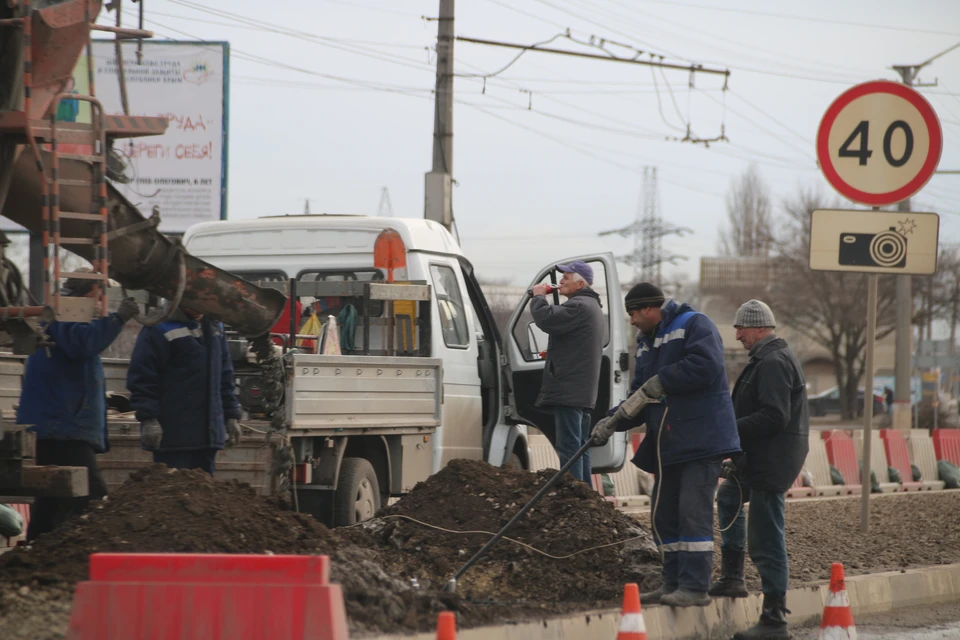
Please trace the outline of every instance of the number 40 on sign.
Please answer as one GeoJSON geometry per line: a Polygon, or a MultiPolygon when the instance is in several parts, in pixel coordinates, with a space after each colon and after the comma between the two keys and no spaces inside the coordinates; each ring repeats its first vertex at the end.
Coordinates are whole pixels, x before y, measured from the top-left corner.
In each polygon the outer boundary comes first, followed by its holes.
{"type": "Polygon", "coordinates": [[[872,206],[885,206],[903,201],[918,191],[933,175],[942,152],[942,133],[937,115],[923,96],[908,86],[888,81],[872,81],[852,87],[837,98],[826,111],[817,133],[817,158],[824,176],[837,191],[850,200],[872,206]]]}

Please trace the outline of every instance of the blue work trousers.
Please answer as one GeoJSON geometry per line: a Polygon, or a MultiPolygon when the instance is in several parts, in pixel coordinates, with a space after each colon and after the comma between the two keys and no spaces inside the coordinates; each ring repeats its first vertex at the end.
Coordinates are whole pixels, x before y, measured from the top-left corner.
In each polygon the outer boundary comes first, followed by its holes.
{"type": "Polygon", "coordinates": [[[714,498],[721,469],[721,461],[697,460],[668,466],[662,469],[662,477],[657,477],[654,487],[654,510],[653,520],[656,531],[655,537],[664,554],[663,583],[666,589],[678,588],[698,592],[708,592],[713,571],[714,509],[714,498]]]}
{"type": "Polygon", "coordinates": [[[216,455],[218,450],[213,448],[203,448],[205,449],[171,451],[161,452],[157,451],[153,452],[153,458],[155,463],[164,463],[168,468],[175,469],[199,469],[205,471],[211,475],[214,475],[216,455]]]}
{"type": "MultiPolygon", "coordinates": [[[[560,460],[561,467],[567,463],[573,456],[590,438],[591,422],[590,410],[578,407],[556,406],[553,408],[555,419],[555,449],[560,460]]],[[[572,465],[569,471],[574,477],[588,483],[591,481],[591,467],[589,448],[578,461],[572,465]]]]}
{"type": "Polygon", "coordinates": [[[720,528],[730,528],[721,532],[721,549],[739,552],[747,550],[760,575],[762,591],[765,595],[785,597],[788,589],[789,571],[784,529],[785,507],[785,492],[754,490],[746,487],[738,488],[736,480],[728,479],[722,483],[717,495],[718,519],[720,528]]]}

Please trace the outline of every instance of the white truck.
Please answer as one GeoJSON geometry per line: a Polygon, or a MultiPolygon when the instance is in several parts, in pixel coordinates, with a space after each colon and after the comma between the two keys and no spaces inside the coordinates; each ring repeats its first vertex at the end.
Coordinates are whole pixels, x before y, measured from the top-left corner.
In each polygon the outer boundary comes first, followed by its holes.
{"type": "MultiPolygon", "coordinates": [[[[528,294],[519,301],[505,336],[501,336],[472,267],[449,232],[438,223],[422,219],[305,215],[205,223],[192,227],[182,240],[189,253],[252,282],[270,283],[316,311],[323,320],[331,315],[349,319],[354,305],[356,323],[340,321],[343,355],[316,355],[295,350],[285,357],[285,437],[290,443],[298,507],[333,525],[351,524],[371,516],[391,496],[401,495],[457,457],[530,469],[527,427],[535,427],[553,441],[553,414],[534,406],[541,384],[546,338],[531,321],[528,294]],[[397,231],[405,247],[406,267],[393,273],[396,281],[413,285],[385,285],[385,271],[374,267],[374,242],[387,228],[397,231]],[[391,301],[389,286],[397,286],[402,301],[391,301]]],[[[607,321],[595,422],[627,395],[629,382],[625,310],[612,254],[573,256],[591,264],[607,321]]],[[[269,474],[278,456],[264,453],[263,436],[245,438],[246,445],[220,453],[218,477],[257,469],[269,474]]],[[[627,434],[619,434],[605,445],[591,451],[594,472],[616,471],[626,462],[627,434]]],[[[261,391],[256,368],[244,367],[245,348],[234,352],[241,404],[256,411],[261,391]]],[[[136,425],[128,415],[122,426],[112,420],[114,450],[125,432],[129,449],[137,448],[136,425]]],[[[106,472],[131,468],[131,453],[111,452],[102,464],[106,472]]],[[[554,262],[537,273],[531,283],[560,281],[554,262]]],[[[125,365],[122,361],[109,361],[107,377],[120,384],[125,365]]],[[[264,493],[271,491],[272,482],[258,481],[264,493]]],[[[302,323],[294,306],[294,328],[302,323]]]]}

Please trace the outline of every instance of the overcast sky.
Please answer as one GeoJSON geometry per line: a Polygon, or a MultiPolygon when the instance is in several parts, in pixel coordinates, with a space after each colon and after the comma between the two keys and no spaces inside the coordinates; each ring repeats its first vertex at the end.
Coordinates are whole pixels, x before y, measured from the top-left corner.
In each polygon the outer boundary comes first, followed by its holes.
{"type": "MultiPolygon", "coordinates": [[[[634,219],[640,199],[644,166],[657,166],[661,212],[666,221],[695,229],[693,236],[664,239],[664,252],[689,258],[664,272],[682,271],[696,279],[700,257],[716,254],[717,230],[725,218],[724,197],[732,180],[754,162],[777,200],[794,195],[800,185],[819,185],[832,197],[816,166],[813,142],[819,120],[830,102],[849,86],[875,78],[899,79],[890,65],[919,63],[960,41],[960,3],[955,0],[810,0],[804,3],[745,0],[458,0],[456,8],[456,35],[533,44],[569,30],[575,39],[601,38],[665,56],[666,61],[731,69],[727,92],[721,76],[674,71],[531,52],[485,84],[478,76],[499,70],[516,56],[515,51],[459,42],[455,45],[454,210],[463,248],[482,278],[526,283],[542,265],[571,254],[605,250],[629,253],[633,241],[596,237],[599,231],[625,226],[634,219]],[[682,136],[687,123],[703,139],[725,133],[730,140],[705,146],[665,139],[682,136]]],[[[163,38],[229,40],[231,47],[228,216],[232,219],[301,212],[308,197],[312,213],[376,214],[386,186],[395,216],[422,217],[424,173],[431,167],[436,26],[438,0],[274,0],[268,4],[246,0],[154,0],[146,5],[147,26],[163,38]]],[[[959,48],[925,68],[919,79],[940,84],[921,89],[941,117],[945,140],[940,169],[960,169],[960,52],[959,48]]],[[[935,176],[914,201],[914,208],[942,214],[941,241],[960,242],[960,174],[935,176]]],[[[599,51],[561,38],[553,45],[586,52],[599,51]]],[[[609,44],[611,52],[627,55],[628,49],[609,44]]]]}

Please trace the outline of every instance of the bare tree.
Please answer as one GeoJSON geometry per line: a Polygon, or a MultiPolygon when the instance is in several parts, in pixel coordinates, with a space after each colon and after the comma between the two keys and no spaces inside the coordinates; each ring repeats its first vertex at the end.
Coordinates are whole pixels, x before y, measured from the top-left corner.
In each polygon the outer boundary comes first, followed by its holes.
{"type": "MultiPolygon", "coordinates": [[[[775,247],[779,272],[771,291],[774,307],[794,330],[824,348],[830,353],[840,394],[842,415],[849,420],[860,409],[856,406],[857,390],[865,371],[867,275],[858,273],[815,271],[809,269],[810,215],[814,209],[831,208],[818,189],[801,189],[797,197],[783,202],[784,220],[782,232],[775,247]]],[[[889,276],[881,276],[879,280],[877,340],[895,330],[895,279],[889,276]]],[[[865,390],[865,401],[869,401],[873,390],[865,390]]]]}
{"type": "Polygon", "coordinates": [[[768,257],[773,246],[772,206],[768,188],[754,165],[750,165],[740,177],[732,183],[726,198],[727,224],[719,230],[718,251],[725,256],[750,257],[768,257]]]}

